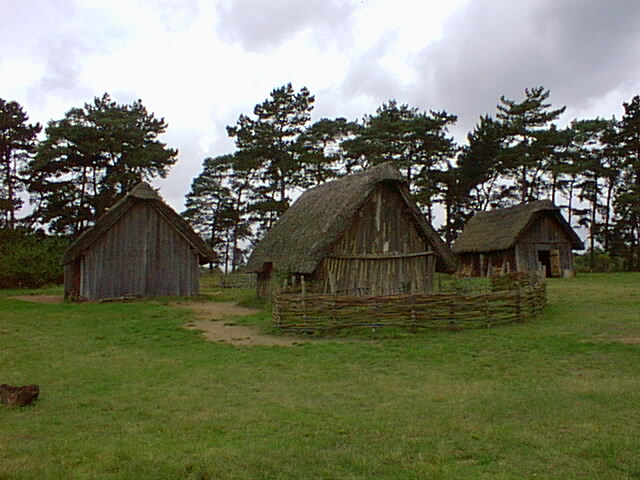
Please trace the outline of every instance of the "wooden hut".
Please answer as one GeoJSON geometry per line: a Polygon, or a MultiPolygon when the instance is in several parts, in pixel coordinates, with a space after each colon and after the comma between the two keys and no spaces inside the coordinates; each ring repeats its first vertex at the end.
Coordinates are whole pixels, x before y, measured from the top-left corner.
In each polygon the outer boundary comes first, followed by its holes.
{"type": "Polygon", "coordinates": [[[486,212],[480,212],[472,217],[455,243],[452,249],[457,256],[460,272],[474,276],[483,276],[502,271],[538,271],[544,269],[548,277],[559,277],[574,274],[574,267],[572,249],[584,249],[584,244],[562,215],[559,209],[550,200],[540,200],[510,208],[498,209],[486,212]]]}
{"type": "Polygon", "coordinates": [[[215,260],[215,255],[184,219],[168,206],[148,184],[141,183],[99,218],[94,226],[82,233],[70,246],[63,255],[61,262],[64,266],[65,298],[93,300],[126,296],[189,296],[199,294],[199,264],[215,260]]]}
{"type": "Polygon", "coordinates": [[[306,191],[284,214],[253,251],[245,270],[258,273],[258,295],[268,294],[271,276],[276,272],[293,282],[304,282],[306,288],[313,292],[352,295],[386,295],[407,292],[427,292],[431,290],[434,269],[450,272],[455,270],[454,258],[449,249],[428,223],[410,196],[405,180],[393,165],[386,163],[373,168],[326,183],[306,191]]]}

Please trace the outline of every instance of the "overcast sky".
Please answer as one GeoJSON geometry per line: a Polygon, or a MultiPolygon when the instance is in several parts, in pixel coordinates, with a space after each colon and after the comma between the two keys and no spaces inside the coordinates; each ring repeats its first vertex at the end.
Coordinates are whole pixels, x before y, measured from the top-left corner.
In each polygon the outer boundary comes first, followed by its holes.
{"type": "Polygon", "coordinates": [[[550,90],[553,107],[567,106],[562,125],[575,118],[622,116],[622,103],[640,93],[640,0],[135,0],[0,0],[0,99],[19,101],[33,122],[46,123],[108,91],[119,104],[140,98],[147,109],[170,124],[162,140],[180,151],[179,159],[166,180],[155,181],[165,199],[179,211],[192,180],[200,171],[203,158],[233,152],[233,142],[227,137],[225,126],[235,124],[240,114],[249,114],[275,88],[291,82],[296,90],[306,85],[316,98],[314,117],[360,119],[391,98],[422,110],[445,110],[459,117],[452,134],[462,143],[482,113],[493,113],[501,95],[516,100],[522,99],[524,88],[542,85],[550,90]]]}

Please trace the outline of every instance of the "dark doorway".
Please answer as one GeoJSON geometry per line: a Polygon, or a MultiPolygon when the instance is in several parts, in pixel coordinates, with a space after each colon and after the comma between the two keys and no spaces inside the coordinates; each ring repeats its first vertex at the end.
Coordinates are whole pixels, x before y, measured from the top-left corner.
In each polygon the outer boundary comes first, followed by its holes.
{"type": "Polygon", "coordinates": [[[546,250],[539,250],[538,253],[538,260],[540,264],[544,267],[545,271],[545,276],[550,278],[551,274],[551,266],[550,251],[546,250]]]}

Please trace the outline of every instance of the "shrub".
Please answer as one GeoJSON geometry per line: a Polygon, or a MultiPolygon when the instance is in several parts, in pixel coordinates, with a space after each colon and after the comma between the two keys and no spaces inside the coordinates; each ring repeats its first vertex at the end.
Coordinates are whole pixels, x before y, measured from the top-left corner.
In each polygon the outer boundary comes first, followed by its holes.
{"type": "Polygon", "coordinates": [[[575,256],[575,266],[577,271],[581,273],[598,272],[620,272],[624,271],[624,262],[622,258],[618,256],[614,256],[598,248],[593,251],[594,259],[593,269],[591,266],[591,253],[588,249],[584,254],[575,256]]]}
{"type": "Polygon", "coordinates": [[[63,268],[59,263],[60,257],[69,244],[69,240],[63,237],[55,236],[49,236],[41,232],[33,232],[22,230],[0,230],[0,288],[37,288],[49,284],[58,284],[63,282],[63,268]]]}

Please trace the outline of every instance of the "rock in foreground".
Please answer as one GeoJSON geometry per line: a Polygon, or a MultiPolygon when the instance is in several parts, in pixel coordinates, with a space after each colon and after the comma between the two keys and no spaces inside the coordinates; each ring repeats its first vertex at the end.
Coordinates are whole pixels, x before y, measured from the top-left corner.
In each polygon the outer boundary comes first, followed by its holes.
{"type": "Polygon", "coordinates": [[[22,386],[14,386],[6,384],[0,384],[0,403],[12,406],[26,406],[36,401],[40,392],[39,386],[34,384],[22,386]]]}

